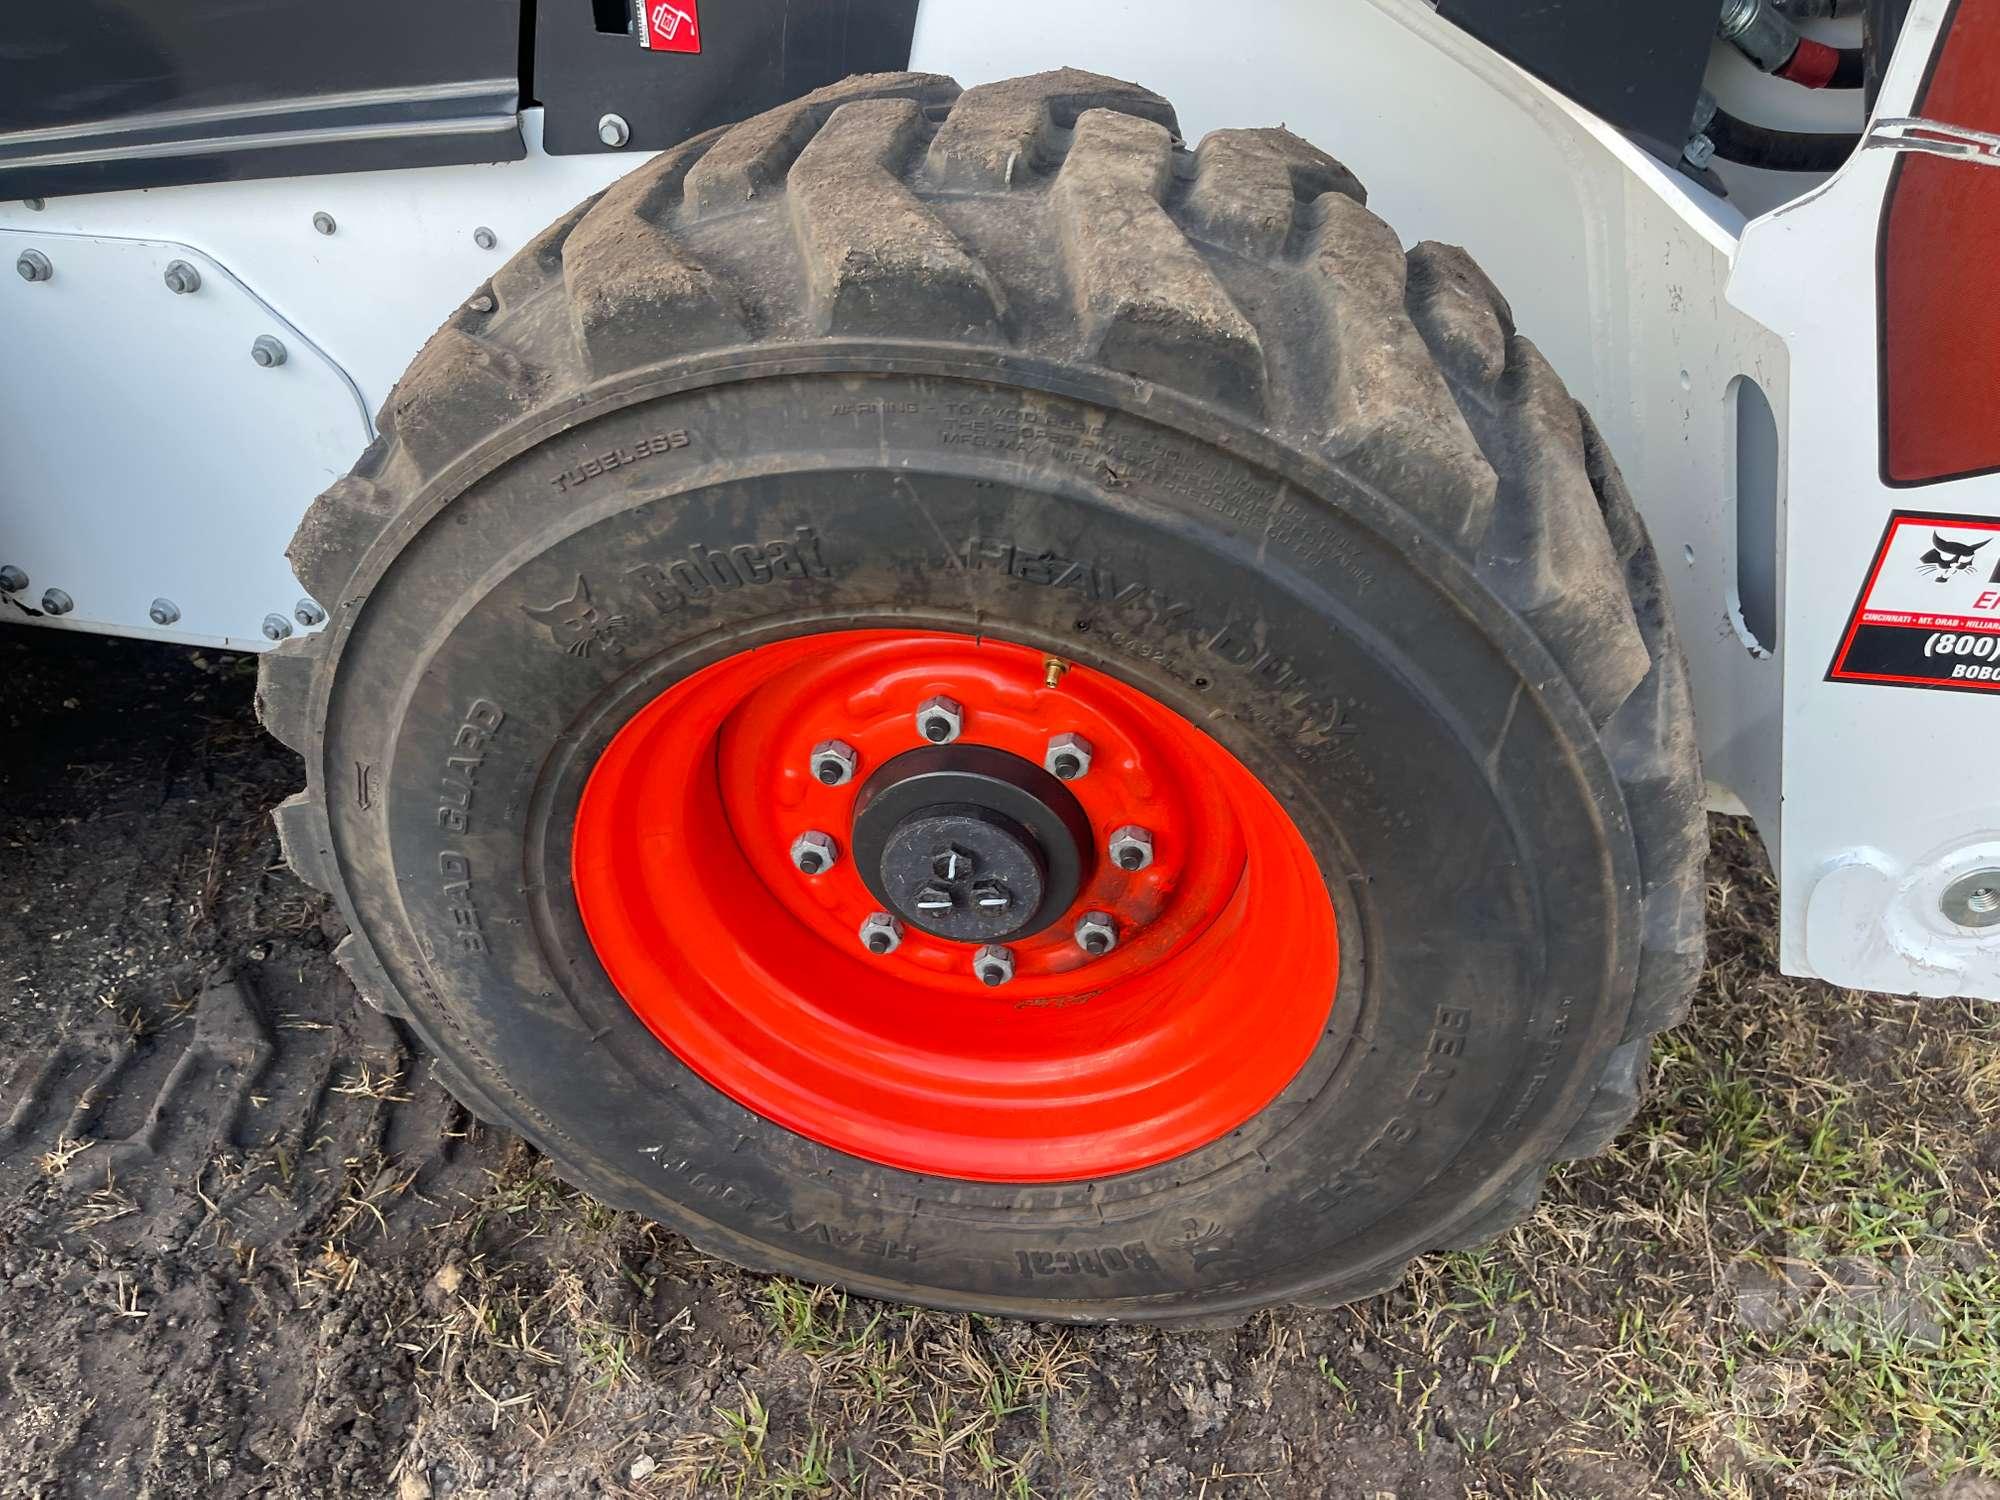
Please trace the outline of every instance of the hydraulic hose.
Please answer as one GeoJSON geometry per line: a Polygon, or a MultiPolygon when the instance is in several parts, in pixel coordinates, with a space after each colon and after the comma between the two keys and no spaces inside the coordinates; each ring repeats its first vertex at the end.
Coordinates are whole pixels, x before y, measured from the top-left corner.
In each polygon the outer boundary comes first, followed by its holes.
{"type": "Polygon", "coordinates": [[[1715,156],[1740,164],[1781,171],[1830,173],[1838,169],[1860,145],[1859,134],[1790,131],[1749,123],[1718,107],[1702,132],[1712,142],[1715,156]]]}

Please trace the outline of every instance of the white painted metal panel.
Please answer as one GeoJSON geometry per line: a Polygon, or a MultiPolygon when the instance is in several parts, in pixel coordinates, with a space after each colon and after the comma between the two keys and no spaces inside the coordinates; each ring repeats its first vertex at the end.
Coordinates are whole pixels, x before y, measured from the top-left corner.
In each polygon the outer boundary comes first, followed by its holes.
{"type": "Polygon", "coordinates": [[[0,230],[6,275],[0,288],[0,561],[25,571],[30,585],[18,594],[0,594],[0,614],[21,618],[54,587],[74,600],[73,612],[37,622],[83,630],[120,631],[145,624],[155,599],[169,600],[178,617],[164,633],[219,645],[265,646],[259,625],[271,613],[290,623],[302,594],[282,553],[303,503],[346,469],[368,438],[367,414],[352,382],[304,333],[269,308],[216,261],[186,245],[156,240],[0,230]],[[26,282],[12,272],[18,256],[30,247],[46,257],[54,273],[46,281],[26,282]],[[176,295],[162,278],[176,260],[199,271],[199,290],[176,295]],[[253,362],[252,345],[259,337],[279,340],[285,361],[266,369],[253,362]]]}
{"type": "Polygon", "coordinates": [[[30,573],[29,606],[53,583],[77,600],[73,615],[35,618],[0,602],[0,620],[260,650],[264,615],[289,612],[302,594],[282,552],[312,497],[351,465],[372,435],[369,419],[420,347],[460,301],[546,224],[647,158],[646,154],[542,155],[539,111],[523,116],[529,155],[518,162],[188,186],[51,199],[40,212],[21,202],[0,202],[0,560],[30,573]],[[43,245],[57,269],[48,283],[24,283],[11,269],[21,247],[43,245]],[[248,357],[253,332],[276,332],[293,354],[276,372],[258,368],[248,357]],[[170,259],[185,258],[202,270],[202,291],[176,297],[160,279],[170,259]],[[156,595],[174,599],[182,619],[163,629],[147,616],[156,595]],[[316,213],[331,217],[331,235],[314,227],[316,213]]]}

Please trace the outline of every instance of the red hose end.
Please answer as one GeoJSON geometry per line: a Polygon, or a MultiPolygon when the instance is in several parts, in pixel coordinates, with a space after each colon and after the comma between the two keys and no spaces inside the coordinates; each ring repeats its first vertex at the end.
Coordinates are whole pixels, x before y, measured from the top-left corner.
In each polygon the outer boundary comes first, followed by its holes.
{"type": "Polygon", "coordinates": [[[1834,79],[1840,63],[1840,49],[1802,37],[1797,48],[1785,64],[1775,71],[1775,75],[1805,87],[1816,89],[1828,87],[1834,79]]]}

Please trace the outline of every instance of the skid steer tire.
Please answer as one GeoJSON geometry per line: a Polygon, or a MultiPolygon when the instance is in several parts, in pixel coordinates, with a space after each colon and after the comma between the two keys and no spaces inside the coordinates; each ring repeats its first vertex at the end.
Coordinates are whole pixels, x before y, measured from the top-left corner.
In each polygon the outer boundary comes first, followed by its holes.
{"type": "MultiPolygon", "coordinates": [[[[259,702],[267,727],[305,756],[309,787],[277,813],[293,868],[336,899],[352,931],[338,955],[366,998],[410,1023],[472,1110],[523,1134],[601,1200],[663,1220],[714,1255],[879,1296],[1028,1317],[1213,1323],[1274,1302],[1329,1306],[1393,1286],[1410,1256],[1490,1239],[1529,1212],[1549,1165],[1602,1148],[1638,1107],[1650,1037],[1681,1018],[1701,961],[1702,796],[1683,667],[1653,549],[1595,429],[1464,252],[1429,242],[1406,252],[1340,164],[1282,129],[1220,131],[1185,151],[1168,102],[1131,84],[1066,70],[967,90],[925,74],[859,77],[664,153],[551,226],[473,294],[423,349],[380,413],[380,438],[306,516],[289,555],[331,623],[265,657],[259,702]],[[1255,1002],[1323,1018],[1303,1065],[1241,1125],[1163,1161],[1079,1178],[1042,1161],[1030,1126],[1014,1174],[919,1171],[764,1118],[659,1042],[609,978],[578,907],[575,827],[594,763],[649,703],[710,665],[810,635],[867,629],[1024,648],[1070,682],[1129,691],[1199,727],[1275,799],[1309,851],[1339,936],[1337,989],[1288,997],[1256,989],[1287,957],[1282,940],[1238,965],[1255,1002]]],[[[670,948],[738,962],[665,912],[670,948]]],[[[1217,1063],[1258,1045],[1248,1025],[1207,1039],[1217,1063]]],[[[766,959],[804,940],[774,917],[766,959]]]]}

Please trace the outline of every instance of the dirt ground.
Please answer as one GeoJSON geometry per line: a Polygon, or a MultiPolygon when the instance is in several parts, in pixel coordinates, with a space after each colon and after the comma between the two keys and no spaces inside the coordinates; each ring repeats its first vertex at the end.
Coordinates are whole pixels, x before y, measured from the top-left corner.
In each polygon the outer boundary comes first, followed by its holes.
{"type": "Polygon", "coordinates": [[[1552,1497],[1891,1495],[1991,1500],[2000,1495],[2000,1265],[1993,1257],[2000,1164],[2000,1007],[1898,1000],[1783,979],[1773,965],[1774,893],[1761,849],[1740,825],[1713,824],[1711,965],[1691,1022],[1658,1049],[1651,1104],[1609,1156],[1557,1172],[1540,1214],[1490,1249],[1424,1261],[1393,1294],[1338,1312],[1265,1314],[1230,1332],[1072,1330],[908,1311],[739,1272],[565,1187],[525,1144],[469,1123],[395,1024],[359,1006],[329,959],[322,901],[283,871],[266,811],[301,781],[296,761],[255,727],[250,660],[18,629],[0,637],[0,1496],[540,1497],[676,1495],[1552,1497]]]}

